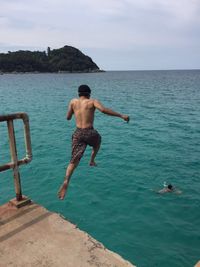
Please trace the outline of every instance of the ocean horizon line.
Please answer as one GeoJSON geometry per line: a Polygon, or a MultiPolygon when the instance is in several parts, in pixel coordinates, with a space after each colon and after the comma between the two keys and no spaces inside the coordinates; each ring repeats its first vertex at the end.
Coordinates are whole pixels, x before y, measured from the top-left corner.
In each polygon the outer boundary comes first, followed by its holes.
{"type": "Polygon", "coordinates": [[[125,71],[123,72],[130,71],[200,71],[200,68],[190,68],[192,69],[188,68],[184,68],[182,69],[176,68],[178,69],[174,68],[176,69],[134,69],[118,70],[107,70],[105,69],[106,72],[110,72],[114,71],[117,72],[121,72],[125,71]]]}

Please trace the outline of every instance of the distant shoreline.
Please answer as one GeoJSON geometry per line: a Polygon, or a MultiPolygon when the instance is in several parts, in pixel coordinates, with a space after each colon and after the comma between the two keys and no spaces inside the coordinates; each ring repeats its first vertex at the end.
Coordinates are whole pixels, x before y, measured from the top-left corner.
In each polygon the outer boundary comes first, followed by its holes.
{"type": "Polygon", "coordinates": [[[107,71],[103,70],[97,70],[89,71],[85,70],[87,71],[66,71],[50,72],[41,72],[37,71],[29,72],[19,72],[15,71],[11,72],[1,72],[0,70],[0,75],[9,74],[19,74],[17,75],[22,74],[72,74],[81,73],[79,74],[84,73],[82,74],[89,73],[103,73],[107,71]]]}

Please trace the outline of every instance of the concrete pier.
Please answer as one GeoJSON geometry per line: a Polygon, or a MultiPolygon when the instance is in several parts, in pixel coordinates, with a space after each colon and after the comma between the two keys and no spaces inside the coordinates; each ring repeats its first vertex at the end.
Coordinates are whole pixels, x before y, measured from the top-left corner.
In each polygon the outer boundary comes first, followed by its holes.
{"type": "Polygon", "coordinates": [[[31,203],[19,209],[14,206],[10,202],[0,207],[0,267],[134,267],[130,262],[126,261],[119,255],[106,249],[103,245],[84,232],[80,230],[74,225],[63,218],[58,214],[50,212],[44,208],[34,203],[31,203]]]}

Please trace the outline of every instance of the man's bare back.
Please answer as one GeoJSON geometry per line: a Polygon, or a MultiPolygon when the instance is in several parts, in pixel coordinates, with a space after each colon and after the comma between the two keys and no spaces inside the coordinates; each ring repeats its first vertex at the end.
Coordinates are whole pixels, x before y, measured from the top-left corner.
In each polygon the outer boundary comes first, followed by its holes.
{"type": "Polygon", "coordinates": [[[97,108],[101,112],[111,116],[116,116],[121,118],[128,122],[129,121],[129,117],[125,115],[122,115],[109,109],[104,107],[98,100],[94,99],[89,99],[84,96],[82,96],[78,98],[80,99],[74,99],[70,102],[68,111],[67,116],[67,118],[69,121],[74,113],[76,121],[76,126],[79,128],[86,128],[93,127],[95,109],[97,108]]]}
{"type": "Polygon", "coordinates": [[[80,97],[79,99],[73,99],[70,103],[68,114],[71,115],[71,112],[75,114],[74,115],[76,120],[76,126],[79,128],[86,128],[93,127],[94,117],[95,108],[93,99],[88,99],[84,97],[80,97]]]}

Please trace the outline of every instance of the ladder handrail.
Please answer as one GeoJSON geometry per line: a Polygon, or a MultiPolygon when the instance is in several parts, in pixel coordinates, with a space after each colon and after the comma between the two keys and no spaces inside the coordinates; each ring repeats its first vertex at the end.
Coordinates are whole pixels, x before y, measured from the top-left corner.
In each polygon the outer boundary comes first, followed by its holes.
{"type": "Polygon", "coordinates": [[[30,133],[29,118],[27,114],[25,113],[20,112],[20,113],[9,114],[5,115],[0,115],[0,122],[8,121],[7,122],[8,131],[9,137],[10,146],[11,158],[11,162],[5,164],[0,166],[0,172],[7,170],[12,168],[14,173],[14,179],[15,185],[16,197],[18,201],[22,199],[22,195],[20,181],[19,167],[20,165],[29,163],[32,159],[32,155],[31,140],[30,133]],[[17,154],[16,145],[14,127],[13,120],[17,120],[15,119],[22,119],[24,124],[24,134],[25,142],[26,156],[18,161],[17,154]]]}
{"type": "MultiPolygon", "coordinates": [[[[20,165],[29,163],[32,159],[32,152],[30,135],[29,118],[27,114],[25,113],[13,113],[15,114],[0,115],[0,122],[7,121],[11,120],[22,119],[24,123],[25,137],[26,152],[26,156],[22,159],[18,160],[18,166],[20,165]]],[[[0,167],[0,172],[3,171],[10,169],[14,167],[14,163],[12,161],[1,166],[0,167]]]]}

